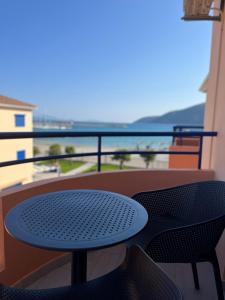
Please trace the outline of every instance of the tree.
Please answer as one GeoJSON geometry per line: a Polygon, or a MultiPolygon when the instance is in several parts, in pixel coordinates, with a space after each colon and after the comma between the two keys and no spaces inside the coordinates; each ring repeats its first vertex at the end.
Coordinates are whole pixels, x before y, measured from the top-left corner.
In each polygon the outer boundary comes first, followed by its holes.
{"type": "Polygon", "coordinates": [[[33,156],[36,156],[40,154],[40,148],[39,150],[38,146],[34,146],[33,149],[33,156]]]}
{"type": "Polygon", "coordinates": [[[76,152],[75,149],[75,147],[73,146],[66,146],[65,149],[65,153],[68,154],[72,154],[76,152]]]}
{"type": "MultiPolygon", "coordinates": [[[[155,154],[150,153],[148,154],[140,154],[140,156],[144,161],[147,169],[149,167],[150,163],[154,161],[155,157],[155,154]]],[[[146,148],[146,151],[152,151],[152,150],[148,145],[146,148]]]]}
{"type": "MultiPolygon", "coordinates": [[[[55,156],[60,155],[62,154],[61,150],[61,146],[58,144],[52,144],[49,148],[49,156],[55,156]]],[[[58,175],[60,175],[60,165],[57,160],[52,160],[52,162],[55,166],[56,165],[58,171],[58,175]]]]}
{"type": "Polygon", "coordinates": [[[50,146],[49,149],[49,153],[47,153],[51,156],[54,156],[61,155],[62,151],[61,153],[61,148],[59,144],[54,144],[50,146]]]}
{"type": "MultiPolygon", "coordinates": [[[[120,169],[123,169],[124,163],[130,161],[131,159],[131,155],[129,154],[116,154],[112,157],[112,161],[113,160],[119,161],[120,165],[120,169]]],[[[117,152],[125,152],[128,150],[124,149],[121,149],[117,150],[117,152]]]]}
{"type": "MultiPolygon", "coordinates": [[[[76,152],[75,149],[75,147],[73,146],[66,146],[65,149],[65,153],[68,154],[72,154],[76,152]]],[[[72,163],[72,161],[70,160],[71,165],[72,163]]]]}

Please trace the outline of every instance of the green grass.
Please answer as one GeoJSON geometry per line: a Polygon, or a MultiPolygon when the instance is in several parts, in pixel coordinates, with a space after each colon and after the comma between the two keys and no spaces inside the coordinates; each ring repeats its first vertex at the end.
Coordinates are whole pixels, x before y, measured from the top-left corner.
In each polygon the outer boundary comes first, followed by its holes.
{"type": "MultiPolygon", "coordinates": [[[[108,164],[102,164],[101,167],[101,171],[103,172],[112,171],[116,171],[120,170],[120,169],[118,165],[108,164]]],[[[84,172],[84,173],[97,172],[97,165],[95,165],[93,166],[84,172]]],[[[123,169],[124,170],[134,169],[135,168],[124,166],[123,169]]]]}
{"type": "MultiPolygon", "coordinates": [[[[58,162],[60,166],[61,173],[66,173],[73,170],[78,168],[85,164],[84,162],[80,161],[64,160],[59,160],[58,162]]],[[[47,165],[49,166],[54,165],[55,162],[50,160],[51,161],[43,161],[38,164],[42,165],[47,165]]]]}
{"type": "Polygon", "coordinates": [[[84,162],[78,161],[60,160],[62,161],[59,161],[60,167],[62,173],[66,173],[73,170],[78,168],[82,166],[83,164],[84,166],[84,162]]]}

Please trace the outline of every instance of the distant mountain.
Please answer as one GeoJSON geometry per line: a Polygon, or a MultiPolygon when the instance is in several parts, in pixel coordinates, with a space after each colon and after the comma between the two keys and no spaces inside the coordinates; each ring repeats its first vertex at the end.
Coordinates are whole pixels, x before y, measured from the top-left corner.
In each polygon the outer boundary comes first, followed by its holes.
{"type": "Polygon", "coordinates": [[[102,128],[107,127],[111,127],[126,128],[128,124],[126,123],[107,122],[95,121],[77,121],[66,119],[61,118],[46,114],[34,111],[33,120],[34,126],[38,127],[41,125],[46,124],[44,125],[51,124],[59,124],[70,125],[70,127],[77,127],[75,126],[84,127],[97,127],[102,128]]]}
{"type": "Polygon", "coordinates": [[[202,104],[196,105],[185,109],[169,112],[163,115],[159,116],[155,116],[145,117],[138,120],[133,123],[155,123],[183,125],[201,125],[203,124],[204,114],[204,108],[205,106],[203,102],[202,104]]]}

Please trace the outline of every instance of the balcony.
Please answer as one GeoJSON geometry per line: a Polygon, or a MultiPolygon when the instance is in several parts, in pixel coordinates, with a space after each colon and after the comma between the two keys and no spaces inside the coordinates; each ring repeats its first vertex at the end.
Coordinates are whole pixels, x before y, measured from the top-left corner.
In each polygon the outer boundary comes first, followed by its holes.
{"type": "MultiPolygon", "coordinates": [[[[41,156],[32,158],[31,150],[27,159],[18,161],[14,160],[0,161],[0,178],[7,177],[5,186],[9,185],[7,180],[15,174],[19,165],[21,176],[18,181],[12,181],[12,188],[0,192],[0,283],[31,288],[42,288],[66,285],[69,281],[70,255],[41,250],[26,245],[15,240],[5,231],[4,220],[8,211],[27,198],[44,193],[72,189],[96,189],[112,191],[129,196],[143,190],[155,190],[198,181],[213,180],[225,180],[225,127],[224,123],[225,107],[225,87],[224,83],[225,73],[225,37],[224,1],[215,0],[214,4],[216,8],[221,8],[221,18],[217,18],[217,11],[214,19],[222,22],[214,22],[213,29],[211,59],[209,75],[204,85],[204,92],[207,92],[207,99],[205,111],[204,128],[207,133],[191,128],[198,132],[193,133],[177,127],[173,133],[160,133],[161,138],[170,137],[173,142],[169,148],[144,151],[147,149],[131,149],[127,152],[119,151],[119,155],[128,154],[135,155],[144,154],[165,155],[168,159],[169,169],[146,169],[126,170],[118,172],[101,172],[103,159],[116,153],[105,151],[102,146],[102,140],[106,133],[86,133],[82,137],[93,135],[97,142],[96,151],[88,153],[67,154],[49,157],[41,156]],[[97,167],[97,173],[52,178],[30,183],[31,178],[26,178],[26,174],[31,172],[32,164],[39,161],[46,161],[50,159],[72,159],[86,157],[95,160],[97,167]],[[18,187],[18,183],[28,183],[18,187]]],[[[212,270],[209,264],[199,264],[200,291],[195,291],[190,266],[173,264],[169,265],[163,264],[162,266],[171,276],[184,293],[184,299],[216,299],[215,281],[213,279],[212,270]]],[[[122,261],[124,254],[124,245],[105,250],[90,252],[88,256],[88,278],[91,279],[101,275],[115,268],[122,261]]],[[[54,138],[58,134],[48,133],[37,134],[24,132],[22,133],[0,133],[0,142],[6,142],[10,148],[11,139],[18,139],[18,144],[25,139],[29,142],[34,138],[54,138]]],[[[224,254],[225,242],[223,235],[217,247],[222,277],[225,281],[225,258],[224,254]]],[[[131,138],[137,135],[148,136],[156,136],[158,133],[138,133],[129,134],[131,138]]],[[[182,59],[192,60],[192,52],[184,57],[181,52],[182,59]]],[[[76,138],[76,134],[66,133],[67,137],[76,138]]],[[[11,119],[4,113],[2,118],[11,119]]],[[[65,133],[60,133],[61,137],[65,137],[65,133]]],[[[196,41],[194,35],[192,42],[196,41]]],[[[31,143],[28,148],[32,149],[31,143]]]]}
{"type": "MultiPolygon", "coordinates": [[[[136,133],[82,133],[83,136],[95,136],[98,140],[98,148],[96,152],[49,157],[37,157],[19,161],[15,161],[1,162],[0,167],[20,165],[37,161],[52,159],[57,159],[83,156],[97,156],[98,173],[86,174],[75,176],[71,176],[61,177],[35,182],[1,192],[0,197],[0,236],[1,240],[0,257],[0,281],[7,285],[13,285],[31,288],[44,288],[49,287],[62,286],[69,283],[70,255],[41,250],[26,245],[17,241],[8,235],[3,226],[4,219],[8,211],[19,203],[28,198],[37,195],[49,192],[72,189],[93,189],[106,190],[119,193],[130,196],[140,191],[160,189],[193,182],[209,180],[213,180],[215,175],[213,170],[204,170],[201,168],[202,158],[202,148],[201,144],[193,151],[189,151],[182,149],[171,151],[171,149],[151,151],[149,152],[159,155],[179,156],[184,155],[189,157],[197,156],[198,160],[198,164],[195,169],[179,169],[157,170],[146,169],[128,170],[117,172],[111,172],[101,173],[101,168],[102,156],[111,155],[115,152],[108,152],[102,151],[102,138],[106,136],[118,135],[122,137],[127,136],[169,136],[175,140],[180,139],[191,140],[196,139],[200,140],[207,139],[211,139],[217,135],[215,132],[197,132],[136,133]]],[[[163,264],[162,266],[171,276],[184,293],[185,299],[215,299],[216,295],[216,291],[211,268],[208,264],[202,263],[199,269],[201,291],[195,291],[190,266],[182,265],[171,265],[163,264]]],[[[123,259],[124,255],[124,244],[104,250],[91,252],[88,256],[88,279],[92,279],[108,272],[118,266],[123,259]]],[[[58,136],[65,137],[65,135],[75,138],[81,135],[76,133],[54,133],[0,133],[0,139],[16,139],[49,138],[58,136]]],[[[149,151],[132,150],[127,152],[136,155],[140,153],[147,154],[149,151]]]]}

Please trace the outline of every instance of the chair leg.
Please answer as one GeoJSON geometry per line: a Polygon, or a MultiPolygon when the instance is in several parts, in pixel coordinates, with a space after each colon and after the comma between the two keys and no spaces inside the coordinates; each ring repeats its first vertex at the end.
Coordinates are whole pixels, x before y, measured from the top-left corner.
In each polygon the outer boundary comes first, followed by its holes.
{"type": "Polygon", "coordinates": [[[200,289],[199,280],[198,276],[197,265],[196,263],[192,263],[192,269],[194,281],[195,287],[198,291],[200,289]]]}
{"type": "Polygon", "coordinates": [[[214,251],[211,258],[210,262],[212,263],[213,267],[214,273],[216,284],[218,299],[219,300],[224,300],[224,293],[223,289],[222,282],[221,278],[219,265],[217,257],[216,252],[214,251]]]}

